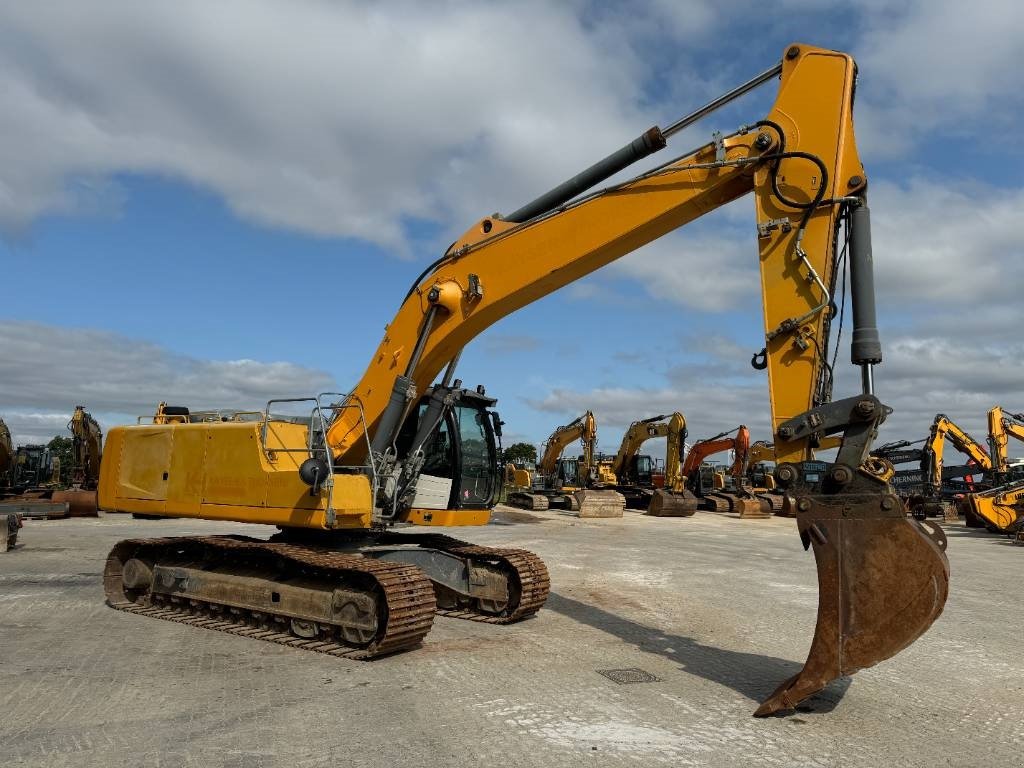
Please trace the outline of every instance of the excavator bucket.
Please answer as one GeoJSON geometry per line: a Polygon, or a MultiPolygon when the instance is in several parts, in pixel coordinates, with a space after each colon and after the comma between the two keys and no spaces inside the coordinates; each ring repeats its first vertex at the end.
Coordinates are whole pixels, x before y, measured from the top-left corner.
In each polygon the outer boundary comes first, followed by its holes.
{"type": "Polygon", "coordinates": [[[767,519],[772,516],[770,506],[767,502],[756,496],[752,495],[737,495],[733,502],[733,512],[738,513],[740,519],[767,519]]]}
{"type": "Polygon", "coordinates": [[[653,495],[647,510],[647,515],[662,517],[686,517],[691,516],[697,511],[700,499],[688,490],[677,492],[661,489],[657,489],[653,495]]]}
{"type": "Polygon", "coordinates": [[[601,490],[587,489],[576,491],[573,495],[580,518],[601,518],[622,517],[625,506],[625,497],[616,491],[610,490],[601,490]]]}
{"type": "Polygon", "coordinates": [[[52,500],[57,503],[67,503],[69,515],[73,517],[98,517],[98,504],[96,491],[70,489],[65,491],[57,491],[53,493],[52,500]]]}
{"type": "Polygon", "coordinates": [[[805,546],[813,546],[819,580],[819,601],[817,622],[811,648],[803,669],[780,685],[754,714],[760,717],[795,708],[799,702],[825,687],[830,681],[871,666],[898,653],[925,632],[942,611],[948,594],[949,566],[945,553],[946,541],[942,530],[933,524],[907,518],[898,499],[889,494],[872,503],[812,504],[805,514],[797,504],[798,529],[805,546]]]}

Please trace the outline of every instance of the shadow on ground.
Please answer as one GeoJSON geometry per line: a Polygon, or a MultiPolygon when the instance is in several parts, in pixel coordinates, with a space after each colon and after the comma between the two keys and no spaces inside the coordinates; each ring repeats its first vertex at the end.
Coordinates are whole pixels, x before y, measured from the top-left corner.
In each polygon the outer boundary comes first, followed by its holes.
{"type": "MultiPolygon", "coordinates": [[[[803,665],[793,661],[774,657],[728,650],[702,644],[691,638],[667,633],[609,612],[595,606],[552,592],[546,602],[545,608],[615,636],[645,652],[657,654],[679,664],[684,671],[730,688],[759,703],[770,695],[781,682],[797,673],[803,665]]],[[[836,680],[798,706],[797,711],[812,714],[831,712],[838,705],[852,681],[848,676],[836,680]]]]}

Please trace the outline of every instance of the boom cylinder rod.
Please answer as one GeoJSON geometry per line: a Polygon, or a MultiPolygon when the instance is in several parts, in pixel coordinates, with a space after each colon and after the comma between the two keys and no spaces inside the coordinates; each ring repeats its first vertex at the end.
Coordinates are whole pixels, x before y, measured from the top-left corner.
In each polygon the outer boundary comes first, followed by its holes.
{"type": "Polygon", "coordinates": [[[508,215],[505,219],[512,222],[524,222],[548,212],[556,208],[609,177],[666,146],[665,138],[658,127],[654,126],[639,137],[580,173],[508,215]]]}
{"type": "Polygon", "coordinates": [[[580,173],[503,218],[511,222],[524,222],[551,211],[629,166],[667,146],[667,138],[729,103],[781,73],[783,67],[780,63],[671,124],[668,128],[663,130],[655,125],[639,137],[580,173]]]}
{"type": "Polygon", "coordinates": [[[662,134],[667,138],[682,130],[773,78],[781,74],[782,66],[781,62],[763,72],[747,82],[722,95],[691,113],[681,118],[662,130],[662,134]]]}

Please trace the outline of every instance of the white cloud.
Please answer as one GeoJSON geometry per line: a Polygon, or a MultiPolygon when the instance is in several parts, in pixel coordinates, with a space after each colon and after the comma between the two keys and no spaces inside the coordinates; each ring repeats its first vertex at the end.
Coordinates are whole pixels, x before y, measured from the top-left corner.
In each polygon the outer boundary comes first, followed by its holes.
{"type": "Polygon", "coordinates": [[[966,135],[998,125],[1006,129],[1017,123],[1016,112],[1024,103],[1019,86],[1019,74],[1024,37],[1024,15],[1014,0],[984,0],[967,4],[956,0],[921,0],[899,4],[869,0],[861,1],[860,28],[855,53],[866,83],[862,91],[864,112],[858,116],[858,125],[865,125],[862,148],[875,152],[899,153],[938,127],[948,133],[966,135]]]}
{"type": "Polygon", "coordinates": [[[385,4],[250,0],[164,4],[108,0],[99,3],[65,5],[57,14],[47,4],[7,3],[0,12],[0,100],[6,118],[0,128],[0,223],[8,232],[24,226],[44,212],[78,210],[89,191],[68,183],[123,172],[155,173],[182,179],[220,194],[239,215],[261,223],[322,235],[351,235],[396,248],[404,245],[403,221],[413,218],[464,222],[492,212],[479,204],[515,206],[623,142],[645,123],[635,105],[636,60],[622,44],[606,39],[599,48],[570,8],[537,2],[516,5],[400,2],[385,4]],[[501,179],[499,199],[494,199],[495,179],[501,179]]]}
{"type": "Polygon", "coordinates": [[[886,301],[917,304],[934,309],[936,300],[946,305],[972,307],[999,301],[1010,301],[1016,306],[1018,287],[1024,279],[1024,247],[1020,235],[1020,216],[1024,206],[1024,189],[1000,189],[965,180],[946,179],[942,181],[914,179],[902,185],[885,182],[873,186],[869,194],[872,212],[872,232],[878,294],[886,301]]]}
{"type": "Polygon", "coordinates": [[[15,410],[0,413],[11,434],[12,444],[16,446],[31,444],[46,444],[54,437],[59,435],[70,436],[66,428],[72,413],[51,413],[15,410]]]}
{"type": "Polygon", "coordinates": [[[702,311],[722,312],[757,297],[760,289],[757,267],[757,246],[753,237],[743,238],[731,230],[723,229],[721,234],[696,234],[682,233],[662,238],[623,258],[611,267],[612,273],[638,280],[652,298],[664,300],[702,311]]]}
{"type": "Polygon", "coordinates": [[[35,323],[0,322],[0,412],[14,435],[37,438],[61,433],[76,404],[83,404],[104,426],[152,412],[161,399],[196,409],[223,408],[262,409],[269,398],[307,396],[336,387],[332,377],[326,373],[285,362],[259,362],[251,360],[205,360],[173,353],[157,345],[100,330],[59,328],[35,323]]]}

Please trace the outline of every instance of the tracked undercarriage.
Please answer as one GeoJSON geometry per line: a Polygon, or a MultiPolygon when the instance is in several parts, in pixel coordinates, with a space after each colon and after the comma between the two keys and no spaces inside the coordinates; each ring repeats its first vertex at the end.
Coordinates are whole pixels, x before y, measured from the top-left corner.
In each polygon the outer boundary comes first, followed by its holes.
{"type": "Polygon", "coordinates": [[[332,536],[310,532],[284,531],[269,542],[239,537],[190,537],[120,541],[109,554],[103,577],[108,605],[121,610],[344,657],[367,659],[416,647],[431,628],[434,613],[489,623],[510,623],[534,614],[544,603],[550,588],[547,570],[540,558],[524,550],[475,546],[443,535],[378,533],[371,537],[332,536]]]}

